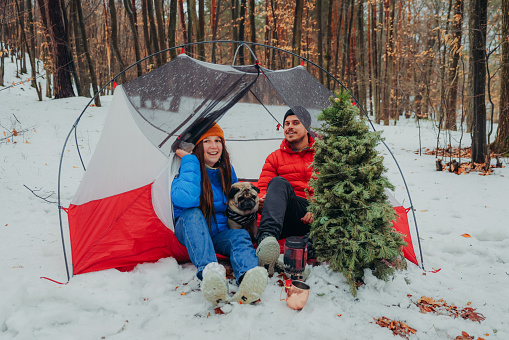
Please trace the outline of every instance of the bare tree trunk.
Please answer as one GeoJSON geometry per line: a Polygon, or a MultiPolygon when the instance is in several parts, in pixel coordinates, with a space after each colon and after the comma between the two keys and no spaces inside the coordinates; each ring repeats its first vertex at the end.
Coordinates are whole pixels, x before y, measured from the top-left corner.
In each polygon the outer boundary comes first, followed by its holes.
{"type": "Polygon", "coordinates": [[[71,2],[70,20],[70,26],[72,27],[74,46],[75,46],[77,66],[77,72],[79,73],[79,77],[81,89],[81,95],[87,97],[91,97],[90,86],[90,79],[87,74],[86,60],[84,55],[85,53],[81,42],[79,30],[78,17],[75,0],[71,2]]]}
{"type": "MultiPolygon", "coordinates": [[[[198,16],[199,14],[198,23],[198,33],[197,40],[200,41],[204,41],[205,39],[205,7],[204,0],[199,0],[198,3],[198,16]]],[[[204,44],[200,44],[199,46],[198,44],[198,59],[201,60],[205,61],[205,46],[204,44]]]]}
{"type": "MultiPolygon", "coordinates": [[[[292,52],[300,56],[302,33],[302,24],[304,5],[304,0],[295,0],[295,9],[294,13],[295,15],[293,28],[292,41],[292,52]]],[[[300,64],[300,58],[293,56],[292,61],[292,67],[295,67],[300,64]]]]}
{"type": "MultiPolygon", "coordinates": [[[[4,76],[5,64],[4,60],[5,56],[4,49],[4,42],[5,38],[4,31],[5,31],[3,21],[3,17],[0,23],[0,86],[4,86],[4,76]]],[[[5,16],[5,12],[3,12],[3,16],[5,16]]]]}
{"type": "Polygon", "coordinates": [[[458,66],[462,44],[461,43],[463,18],[463,0],[455,0],[452,33],[451,56],[451,60],[449,65],[446,85],[449,89],[448,103],[447,107],[445,129],[457,131],[456,120],[457,97],[458,87],[458,66]]]}
{"type": "MultiPolygon", "coordinates": [[[[136,25],[135,16],[133,9],[132,3],[128,0],[124,0],[124,7],[126,11],[128,17],[132,35],[135,53],[135,58],[138,62],[141,58],[140,48],[138,34],[138,30],[136,25]]],[[[142,67],[141,63],[137,63],[137,73],[138,77],[143,74],[142,67]]],[[[171,0],[174,2],[177,0],[171,0]]]]}
{"type": "Polygon", "coordinates": [[[472,76],[472,97],[473,114],[472,137],[472,161],[476,163],[484,163],[487,157],[486,142],[486,113],[485,98],[486,76],[486,57],[485,59],[486,37],[487,13],[488,0],[471,0],[470,14],[472,18],[472,25],[469,31],[471,38],[471,54],[473,63],[472,76]]]}
{"type": "Polygon", "coordinates": [[[390,116],[389,112],[390,110],[389,106],[390,100],[390,92],[388,79],[390,60],[390,20],[389,12],[390,0],[384,0],[383,9],[384,12],[383,31],[382,35],[385,37],[385,44],[380,45],[384,47],[384,61],[382,65],[381,86],[381,114],[380,119],[384,122],[385,126],[389,124],[390,116]]]}
{"type": "MultiPolygon", "coordinates": [[[[446,80],[445,76],[446,72],[446,59],[447,43],[448,42],[444,41],[442,50],[442,40],[446,40],[442,38],[438,40],[439,44],[438,48],[440,61],[439,63],[440,67],[440,94],[439,117],[439,128],[444,128],[448,102],[446,102],[446,97],[448,97],[449,90],[448,83],[446,86],[446,80]]],[[[449,2],[446,21],[446,27],[443,33],[442,37],[449,37],[449,28],[450,16],[452,8],[452,0],[448,0],[449,2]]]]}
{"type": "Polygon", "coordinates": [[[74,0],[77,11],[81,38],[86,59],[88,67],[93,91],[95,96],[94,102],[96,106],[100,107],[101,105],[100,97],[98,93],[98,85],[93,63],[90,54],[84,22],[82,9],[80,0],[74,0]]]}
{"type": "MultiPolygon", "coordinates": [[[[117,22],[115,0],[109,0],[109,5],[111,21],[111,43],[114,55],[115,55],[117,62],[119,66],[119,72],[123,71],[125,69],[125,65],[122,58],[118,45],[117,22]]],[[[120,76],[121,83],[126,83],[126,78],[125,73],[122,73],[120,76]]]]}
{"type": "Polygon", "coordinates": [[[385,86],[384,81],[384,63],[382,59],[383,52],[385,48],[385,36],[383,33],[385,28],[384,9],[384,2],[388,0],[381,0],[378,4],[378,23],[376,29],[377,51],[376,57],[378,68],[377,66],[376,82],[378,86],[378,98],[375,104],[376,109],[378,105],[378,108],[375,113],[375,122],[379,124],[382,120],[384,110],[382,105],[383,101],[384,91],[385,86]]]}
{"type": "MultiPolygon", "coordinates": [[[[359,95],[358,97],[359,103],[363,108],[366,108],[366,73],[365,71],[366,67],[365,62],[366,58],[366,54],[364,38],[364,19],[363,15],[364,11],[364,0],[359,0],[357,6],[356,29],[356,41],[357,63],[357,80],[359,95]]],[[[361,116],[364,113],[360,112],[361,116]]]]}
{"type": "Polygon", "coordinates": [[[394,28],[395,14],[395,0],[389,0],[389,8],[388,25],[387,54],[387,74],[386,81],[388,86],[386,94],[387,96],[387,106],[386,104],[387,111],[385,125],[388,125],[391,118],[396,120],[395,97],[396,85],[395,87],[394,52],[394,38],[395,32],[394,28]]]}
{"type": "MultiPolygon", "coordinates": [[[[212,27],[212,40],[215,41],[218,27],[219,17],[220,4],[221,0],[217,0],[217,5],[216,3],[214,7],[214,0],[213,0],[212,11],[212,19],[211,23],[212,27]]],[[[213,43],[212,48],[212,55],[211,59],[212,63],[216,63],[216,43],[213,43]]]]}
{"type": "MultiPolygon", "coordinates": [[[[322,30],[323,26],[322,21],[322,0],[316,0],[316,6],[317,28],[317,36],[318,58],[318,65],[323,68],[323,34],[322,30]]],[[[323,84],[324,82],[324,77],[323,72],[319,72],[319,82],[323,84]]]]}
{"type": "MultiPolygon", "coordinates": [[[[325,34],[326,40],[324,55],[325,61],[325,68],[329,73],[331,68],[332,52],[332,43],[331,45],[332,39],[332,14],[333,10],[334,0],[329,0],[328,8],[327,13],[327,20],[325,23],[326,30],[325,34]]],[[[325,87],[330,88],[331,79],[329,75],[327,75],[325,87]]]]}
{"type": "MultiPolygon", "coordinates": [[[[249,0],[249,15],[250,35],[250,41],[254,43],[256,43],[257,39],[256,38],[256,31],[255,10],[255,0],[249,0]]],[[[256,54],[256,46],[251,44],[251,48],[254,54],[255,56],[256,54]]],[[[251,64],[255,64],[256,60],[255,60],[254,56],[251,56],[251,64]]]]}
{"type": "MultiPolygon", "coordinates": [[[[246,8],[247,4],[246,0],[241,0],[240,4],[239,25],[239,41],[244,41],[245,39],[245,24],[246,8]]],[[[244,52],[244,47],[241,47],[238,54],[239,58],[239,63],[242,65],[246,64],[245,63],[244,52]]]]}
{"type": "Polygon", "coordinates": [[[346,79],[347,87],[351,86],[349,81],[350,65],[349,51],[350,53],[350,29],[352,20],[350,12],[350,4],[351,0],[345,0],[344,5],[344,25],[345,29],[343,39],[342,67],[341,68],[341,79],[346,79]]]}
{"type": "MultiPolygon", "coordinates": [[[[36,57],[35,52],[35,40],[34,19],[34,12],[32,4],[32,0],[27,0],[28,23],[29,33],[30,38],[29,41],[29,52],[34,60],[34,62],[36,57]]],[[[36,80],[36,74],[34,69],[33,71],[31,83],[32,87],[37,87],[36,80]]]]}
{"type": "MultiPolygon", "coordinates": [[[[32,78],[36,79],[35,78],[36,76],[35,59],[35,55],[30,54],[30,48],[28,44],[27,38],[25,33],[24,18],[21,14],[22,14],[21,9],[17,1],[16,0],[16,5],[17,9],[20,28],[21,36],[21,38],[26,48],[26,49],[29,53],[29,59],[31,66],[32,78]]],[[[35,86],[39,101],[42,101],[42,94],[41,92],[37,86],[35,86]]]]}
{"type": "Polygon", "coordinates": [[[507,155],[509,152],[509,0],[502,0],[502,36],[503,42],[502,46],[501,69],[500,112],[499,124],[498,128],[496,138],[493,144],[493,151],[497,153],[503,153],[507,155]]]}
{"type": "MultiPolygon", "coordinates": [[[[270,0],[271,7],[270,5],[272,20],[272,32],[271,30],[272,37],[271,42],[270,44],[274,46],[279,46],[279,39],[278,30],[277,32],[278,27],[277,4],[277,0],[270,0]]],[[[274,50],[270,49],[271,54],[270,57],[270,65],[271,69],[276,69],[276,54],[274,50]]],[[[321,44],[321,42],[318,43],[321,44]]]]}
{"type": "Polygon", "coordinates": [[[72,53],[72,48],[70,42],[70,27],[67,15],[66,8],[65,0],[61,0],[60,2],[62,18],[63,18],[65,37],[65,41],[67,42],[68,60],[68,67],[74,80],[74,82],[78,95],[78,96],[82,96],[81,86],[81,82],[75,65],[72,53]]]}
{"type": "MultiPolygon", "coordinates": [[[[147,10],[149,25],[150,32],[150,36],[152,44],[153,53],[160,51],[159,40],[156,28],[156,22],[154,16],[154,8],[152,0],[143,0],[147,2],[147,10]]],[[[162,61],[161,54],[157,54],[155,58],[156,58],[157,66],[161,66],[162,65],[162,61]]]]}
{"type": "MultiPolygon", "coordinates": [[[[166,45],[165,41],[166,41],[164,33],[164,27],[163,16],[164,12],[163,5],[163,0],[154,0],[154,6],[157,24],[158,40],[158,51],[161,51],[166,49],[166,45]]],[[[164,52],[160,54],[161,65],[162,64],[167,62],[167,54],[168,53],[164,52]]]]}
{"type": "MultiPolygon", "coordinates": [[[[341,2],[338,7],[339,7],[339,12],[337,15],[336,35],[335,44],[336,47],[334,61],[334,74],[339,74],[339,63],[340,59],[339,54],[341,50],[340,47],[340,43],[341,39],[340,38],[342,30],[341,30],[343,19],[343,6],[341,2]]],[[[335,91],[337,85],[335,81],[333,84],[332,90],[335,91]]]]}
{"type": "MultiPolygon", "coordinates": [[[[176,46],[176,38],[177,16],[177,0],[170,0],[169,25],[168,23],[168,48],[171,48],[176,46]]],[[[170,58],[172,59],[176,57],[178,52],[174,49],[170,51],[170,58]]]]}
{"type": "Polygon", "coordinates": [[[151,38],[149,32],[148,11],[147,5],[147,0],[141,0],[142,10],[142,15],[143,29],[145,45],[147,52],[146,54],[149,55],[153,54],[155,51],[152,50],[151,38]]]}
{"type": "Polygon", "coordinates": [[[19,43],[18,47],[20,50],[20,73],[23,74],[29,73],[27,71],[26,58],[26,54],[28,51],[23,37],[27,37],[24,31],[25,14],[24,1],[22,0],[14,0],[15,4],[17,8],[17,16],[19,20],[20,30],[19,39],[19,43]]]}
{"type": "Polygon", "coordinates": [[[372,46],[371,61],[372,65],[371,84],[373,105],[373,109],[375,117],[375,120],[379,125],[380,121],[380,87],[378,75],[379,74],[378,65],[378,49],[378,45],[377,32],[379,31],[378,27],[377,18],[377,0],[372,0],[371,5],[371,38],[372,46]]]}
{"type": "Polygon", "coordinates": [[[51,55],[53,63],[54,89],[54,95],[55,99],[75,96],[72,86],[71,74],[68,66],[69,60],[68,44],[66,40],[66,33],[64,29],[64,25],[62,15],[62,9],[61,9],[59,0],[47,0],[47,6],[40,6],[41,10],[45,9],[45,13],[40,13],[47,17],[50,39],[51,37],[51,55]]]}
{"type": "Polygon", "coordinates": [[[183,4],[183,0],[178,0],[179,16],[181,25],[181,29],[183,37],[183,41],[185,45],[186,44],[188,43],[188,37],[185,19],[184,9],[183,4]]]}
{"type": "MultiPolygon", "coordinates": [[[[434,50],[436,42],[439,38],[437,31],[432,31],[431,35],[428,41],[427,48],[428,53],[425,58],[426,62],[425,63],[424,80],[422,84],[422,89],[421,93],[424,93],[423,103],[422,107],[424,111],[423,113],[424,117],[429,117],[430,97],[430,86],[432,71],[433,63],[435,56],[435,52],[434,50]]],[[[430,28],[434,27],[438,27],[438,12],[436,12],[430,28]]]]}
{"type": "Polygon", "coordinates": [[[372,10],[371,1],[368,1],[368,18],[367,25],[368,23],[367,31],[368,53],[367,57],[368,59],[368,70],[366,74],[368,82],[366,87],[367,87],[369,106],[369,116],[373,116],[374,113],[373,106],[374,101],[373,100],[374,93],[373,92],[373,83],[374,79],[372,78],[373,58],[372,34],[372,17],[373,15],[372,10]]]}

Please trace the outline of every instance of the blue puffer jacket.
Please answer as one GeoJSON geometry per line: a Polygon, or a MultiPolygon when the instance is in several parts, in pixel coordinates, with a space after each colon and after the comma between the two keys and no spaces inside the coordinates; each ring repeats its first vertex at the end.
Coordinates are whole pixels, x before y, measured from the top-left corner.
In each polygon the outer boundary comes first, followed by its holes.
{"type": "MultiPolygon", "coordinates": [[[[174,218],[177,219],[182,213],[186,209],[199,207],[201,192],[201,174],[199,161],[195,155],[186,155],[181,160],[179,175],[173,181],[171,189],[171,197],[174,209],[174,218]]],[[[220,169],[207,169],[207,173],[210,180],[213,193],[213,199],[217,224],[212,217],[209,225],[211,236],[214,236],[220,232],[228,229],[226,213],[226,207],[227,197],[223,194],[221,186],[220,169]]],[[[232,184],[239,181],[232,166],[232,184]]]]}

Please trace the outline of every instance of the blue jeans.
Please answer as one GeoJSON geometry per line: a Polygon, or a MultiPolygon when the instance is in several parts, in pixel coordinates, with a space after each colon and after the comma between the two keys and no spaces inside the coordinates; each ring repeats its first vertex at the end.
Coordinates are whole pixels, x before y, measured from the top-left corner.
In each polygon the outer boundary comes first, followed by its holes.
{"type": "Polygon", "coordinates": [[[229,229],[221,232],[213,236],[211,236],[209,227],[201,210],[197,208],[187,209],[180,215],[175,224],[175,233],[178,241],[187,248],[191,261],[197,268],[197,276],[201,281],[202,277],[202,272],[206,265],[212,262],[217,262],[216,253],[229,257],[231,262],[235,277],[238,285],[241,276],[249,270],[259,265],[258,261],[249,233],[243,229],[229,229]]]}

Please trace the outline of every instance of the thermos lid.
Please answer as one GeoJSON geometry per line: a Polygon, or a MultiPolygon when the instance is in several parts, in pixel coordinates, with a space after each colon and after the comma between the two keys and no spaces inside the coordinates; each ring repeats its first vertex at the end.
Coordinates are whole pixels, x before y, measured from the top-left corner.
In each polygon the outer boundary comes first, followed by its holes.
{"type": "Polygon", "coordinates": [[[306,243],[305,238],[298,236],[291,236],[287,238],[286,237],[285,245],[286,247],[296,249],[303,249],[306,247],[306,243]]]}

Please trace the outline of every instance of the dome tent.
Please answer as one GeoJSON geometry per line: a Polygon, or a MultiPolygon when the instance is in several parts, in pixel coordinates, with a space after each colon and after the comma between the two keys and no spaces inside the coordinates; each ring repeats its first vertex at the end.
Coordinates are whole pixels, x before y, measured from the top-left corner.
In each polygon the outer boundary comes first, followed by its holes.
{"type": "Polygon", "coordinates": [[[68,211],[73,273],[77,274],[112,268],[131,268],[141,262],[156,261],[163,257],[173,256],[180,261],[188,260],[187,251],[177,240],[173,232],[173,214],[169,195],[171,182],[179,167],[179,158],[173,153],[177,148],[192,143],[217,120],[224,131],[232,161],[239,178],[252,181],[257,178],[267,155],[278,147],[283,136],[279,124],[288,108],[292,108],[300,119],[309,114],[312,126],[319,126],[316,118],[321,110],[329,106],[329,97],[333,94],[300,66],[285,70],[268,70],[258,65],[230,66],[206,63],[182,54],[176,58],[151,72],[116,88],[103,131],[83,178],[68,211]]]}

